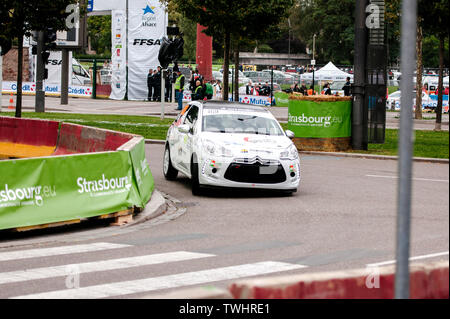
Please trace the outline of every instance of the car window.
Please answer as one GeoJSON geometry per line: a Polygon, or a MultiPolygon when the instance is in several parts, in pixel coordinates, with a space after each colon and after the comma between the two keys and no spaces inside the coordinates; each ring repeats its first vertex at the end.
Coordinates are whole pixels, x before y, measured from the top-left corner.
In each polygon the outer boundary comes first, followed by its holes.
{"type": "Polygon", "coordinates": [[[191,127],[193,127],[198,118],[198,113],[199,109],[196,105],[192,105],[188,111],[186,115],[186,117],[184,121],[184,124],[188,124],[191,127]]]}

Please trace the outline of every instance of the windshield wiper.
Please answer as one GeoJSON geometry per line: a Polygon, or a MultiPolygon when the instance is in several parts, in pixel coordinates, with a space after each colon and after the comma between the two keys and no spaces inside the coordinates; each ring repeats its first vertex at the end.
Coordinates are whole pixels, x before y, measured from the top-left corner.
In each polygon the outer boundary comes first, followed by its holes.
{"type": "Polygon", "coordinates": [[[257,118],[257,116],[251,116],[253,117],[245,118],[238,118],[239,121],[243,121],[257,118]]]}

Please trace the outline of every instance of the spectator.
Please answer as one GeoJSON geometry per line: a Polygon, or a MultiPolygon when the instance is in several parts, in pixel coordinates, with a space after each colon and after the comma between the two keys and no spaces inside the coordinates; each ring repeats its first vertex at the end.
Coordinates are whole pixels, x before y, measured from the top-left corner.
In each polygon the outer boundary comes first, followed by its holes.
{"type": "Polygon", "coordinates": [[[204,96],[204,90],[200,80],[197,80],[195,83],[196,86],[193,92],[192,98],[193,102],[195,100],[202,100],[204,96]]]}
{"type": "Polygon", "coordinates": [[[159,66],[158,65],[157,70],[154,71],[154,88],[153,101],[161,101],[161,67],[159,66]]]}
{"type": "Polygon", "coordinates": [[[216,97],[221,96],[222,89],[221,85],[221,81],[219,80],[218,79],[214,86],[215,90],[215,95],[216,97]]]}
{"type": "Polygon", "coordinates": [[[262,85],[261,92],[260,90],[261,95],[266,96],[270,96],[271,90],[271,88],[268,82],[266,81],[264,85],[263,87],[262,85]]]}
{"type": "Polygon", "coordinates": [[[180,72],[182,71],[178,70],[177,75],[176,81],[174,87],[175,89],[176,99],[178,103],[177,111],[178,110],[182,110],[183,92],[184,87],[185,83],[185,76],[180,72]]]}
{"type": "Polygon", "coordinates": [[[351,93],[351,88],[350,77],[347,77],[346,82],[343,88],[342,88],[344,91],[344,96],[349,96],[351,95],[350,91],[351,93]]]}
{"type": "Polygon", "coordinates": [[[253,84],[252,86],[252,82],[250,79],[248,83],[246,86],[246,95],[250,95],[252,94],[253,84]]]}
{"type": "Polygon", "coordinates": [[[308,96],[308,90],[305,84],[306,83],[302,81],[301,88],[300,86],[299,92],[305,96],[308,96]]]}
{"type": "Polygon", "coordinates": [[[149,69],[149,73],[147,77],[148,96],[148,101],[151,101],[152,99],[154,84],[153,74],[153,70],[151,69],[149,69]]]}
{"type": "Polygon", "coordinates": [[[331,89],[329,83],[326,83],[324,86],[324,94],[327,95],[332,95],[331,89]]]}
{"type": "Polygon", "coordinates": [[[214,90],[212,84],[210,82],[206,82],[204,85],[204,92],[203,96],[207,98],[209,100],[211,100],[213,96],[214,90]]]}

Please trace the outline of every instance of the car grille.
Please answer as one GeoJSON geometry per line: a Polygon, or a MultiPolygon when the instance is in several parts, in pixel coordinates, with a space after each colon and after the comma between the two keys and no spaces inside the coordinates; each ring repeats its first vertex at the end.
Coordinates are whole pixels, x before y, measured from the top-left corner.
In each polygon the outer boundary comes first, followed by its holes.
{"type": "Polygon", "coordinates": [[[277,161],[264,160],[258,157],[251,159],[244,158],[235,160],[234,162],[230,164],[225,173],[224,178],[231,181],[237,182],[248,183],[271,184],[281,183],[286,181],[286,174],[281,164],[277,161]]]}

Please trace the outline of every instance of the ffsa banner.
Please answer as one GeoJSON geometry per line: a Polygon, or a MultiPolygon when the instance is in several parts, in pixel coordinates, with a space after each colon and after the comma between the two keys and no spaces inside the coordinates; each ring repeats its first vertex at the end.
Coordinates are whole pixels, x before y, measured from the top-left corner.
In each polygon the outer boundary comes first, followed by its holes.
{"type": "Polygon", "coordinates": [[[112,10],[112,43],[111,64],[112,78],[110,99],[123,100],[126,93],[126,47],[127,43],[126,36],[126,10],[112,10]]]}
{"type": "Polygon", "coordinates": [[[129,2],[128,37],[128,100],[144,100],[148,97],[147,80],[149,69],[156,69],[159,64],[158,56],[161,44],[162,37],[166,35],[166,30],[168,23],[168,16],[165,7],[161,4],[159,0],[134,0],[129,2]]]}

